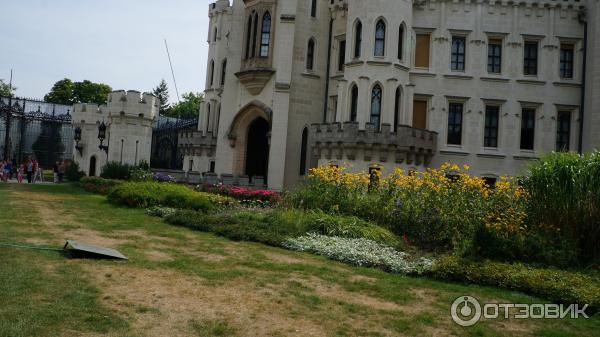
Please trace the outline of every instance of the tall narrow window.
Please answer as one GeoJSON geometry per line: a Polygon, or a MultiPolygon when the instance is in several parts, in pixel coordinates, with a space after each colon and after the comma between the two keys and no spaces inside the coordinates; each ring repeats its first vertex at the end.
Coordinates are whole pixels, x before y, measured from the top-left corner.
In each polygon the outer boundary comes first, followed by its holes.
{"type": "Polygon", "coordinates": [[[317,0],[311,0],[311,17],[316,17],[317,9],[317,0]]]}
{"type": "Polygon", "coordinates": [[[375,34],[375,42],[374,55],[377,56],[384,56],[385,54],[385,45],[386,27],[385,23],[383,20],[379,20],[376,25],[375,34]]]}
{"type": "Polygon", "coordinates": [[[524,75],[537,75],[538,69],[538,42],[525,42],[524,47],[524,75]]]}
{"type": "Polygon", "coordinates": [[[314,40],[311,38],[308,43],[307,51],[306,68],[307,70],[311,70],[312,71],[314,67],[314,60],[315,44],[314,40]]]}
{"type": "Polygon", "coordinates": [[[226,59],[222,61],[221,72],[220,85],[223,86],[225,85],[226,74],[227,68],[227,61],[226,59]]]}
{"type": "Polygon", "coordinates": [[[213,42],[216,42],[217,41],[218,29],[216,26],[213,31],[213,42]]]}
{"type": "Polygon", "coordinates": [[[339,45],[338,64],[338,71],[343,71],[344,69],[345,60],[346,46],[346,40],[340,40],[339,45]]]}
{"type": "Polygon", "coordinates": [[[393,129],[396,133],[400,118],[401,94],[401,89],[399,86],[396,90],[395,96],[394,113],[394,122],[393,129]]]}
{"type": "Polygon", "coordinates": [[[484,147],[494,148],[498,147],[498,138],[499,116],[499,107],[495,106],[487,105],[485,108],[485,118],[484,141],[484,147]]]}
{"type": "Polygon", "coordinates": [[[357,121],[358,103],[358,88],[355,84],[352,88],[351,93],[351,99],[350,116],[350,120],[351,122],[355,122],[357,121]]]}
{"type": "Polygon", "coordinates": [[[206,122],[206,130],[207,132],[211,131],[211,108],[210,103],[207,103],[206,108],[207,115],[206,122]]]}
{"type": "Polygon", "coordinates": [[[488,66],[487,64],[488,73],[497,74],[501,74],[502,54],[502,39],[490,39],[488,43],[488,66]]]}
{"type": "Polygon", "coordinates": [[[573,70],[574,50],[574,46],[569,44],[562,44],[560,51],[560,78],[571,79],[573,78],[573,70]]]}
{"type": "Polygon", "coordinates": [[[422,68],[429,68],[430,54],[430,34],[417,34],[416,37],[415,63],[415,67],[422,68]]]}
{"type": "Polygon", "coordinates": [[[427,101],[423,100],[413,100],[413,120],[412,124],[413,128],[423,129],[427,129],[427,101]]]}
{"type": "Polygon", "coordinates": [[[247,27],[246,44],[245,59],[251,58],[250,57],[251,41],[252,31],[253,17],[251,14],[248,19],[247,27]]]}
{"type": "Polygon", "coordinates": [[[370,123],[375,125],[376,130],[380,128],[381,117],[382,101],[382,91],[381,86],[377,85],[372,89],[371,104],[371,108],[370,123]]]}
{"type": "Polygon", "coordinates": [[[302,134],[301,144],[300,173],[299,171],[301,177],[302,176],[306,175],[307,160],[308,138],[308,128],[304,127],[302,134]]]}
{"type": "Polygon", "coordinates": [[[213,135],[216,137],[218,135],[219,129],[220,119],[221,105],[219,104],[217,108],[214,120],[214,125],[213,129],[214,131],[213,135]]]}
{"type": "Polygon", "coordinates": [[[260,56],[263,57],[268,57],[269,55],[270,38],[271,28],[271,16],[269,12],[265,12],[263,16],[262,26],[261,33],[261,39],[260,56]]]}
{"type": "Polygon", "coordinates": [[[571,111],[559,111],[557,118],[557,126],[556,149],[558,151],[569,151],[570,147],[570,142],[571,120],[571,111]]]}
{"type": "Polygon", "coordinates": [[[404,59],[403,55],[404,49],[404,33],[405,35],[404,25],[400,25],[399,29],[398,46],[398,58],[399,60],[403,60],[404,59]]]}
{"type": "Polygon", "coordinates": [[[211,60],[209,66],[209,87],[212,87],[214,82],[214,60],[211,60]]]}
{"type": "Polygon", "coordinates": [[[521,130],[520,149],[527,150],[534,150],[535,126],[535,116],[536,112],[535,109],[528,108],[522,109],[521,124],[521,130]]]}
{"type": "Polygon", "coordinates": [[[456,145],[462,145],[462,130],[463,108],[463,103],[449,103],[448,129],[447,140],[447,144],[456,145]]]}
{"type": "Polygon", "coordinates": [[[258,15],[256,12],[254,15],[253,23],[252,40],[252,44],[251,57],[255,57],[256,55],[257,36],[258,28],[258,15]]]}
{"type": "Polygon", "coordinates": [[[358,59],[361,55],[362,34],[362,24],[359,20],[356,25],[355,31],[354,52],[354,57],[358,59]]]}
{"type": "Polygon", "coordinates": [[[451,63],[451,71],[464,71],[465,69],[466,41],[465,37],[452,37],[451,63]]]}

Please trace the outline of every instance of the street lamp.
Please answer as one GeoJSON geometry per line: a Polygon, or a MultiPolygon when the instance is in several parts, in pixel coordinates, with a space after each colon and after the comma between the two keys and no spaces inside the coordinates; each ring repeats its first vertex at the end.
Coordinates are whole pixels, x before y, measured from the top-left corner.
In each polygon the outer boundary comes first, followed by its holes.
{"type": "Polygon", "coordinates": [[[76,142],[76,146],[75,147],[78,152],[81,157],[82,155],[83,146],[79,145],[80,140],[81,142],[82,136],[82,131],[81,127],[77,126],[74,131],[74,141],[76,142]]]}
{"type": "Polygon", "coordinates": [[[103,145],[103,143],[106,138],[106,130],[107,128],[104,122],[103,122],[99,125],[98,132],[98,138],[100,141],[99,149],[105,151],[108,155],[108,145],[103,145]]]}

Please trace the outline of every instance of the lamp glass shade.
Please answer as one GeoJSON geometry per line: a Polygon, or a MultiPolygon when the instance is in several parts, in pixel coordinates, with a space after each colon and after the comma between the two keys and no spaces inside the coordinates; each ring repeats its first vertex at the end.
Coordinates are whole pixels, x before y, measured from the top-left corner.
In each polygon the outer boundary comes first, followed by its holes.
{"type": "Polygon", "coordinates": [[[79,141],[81,141],[82,129],[80,127],[76,127],[74,131],[74,140],[78,142],[79,141]]]}
{"type": "Polygon", "coordinates": [[[103,122],[99,125],[98,130],[98,139],[102,141],[102,140],[106,139],[106,126],[104,122],[103,122]]]}

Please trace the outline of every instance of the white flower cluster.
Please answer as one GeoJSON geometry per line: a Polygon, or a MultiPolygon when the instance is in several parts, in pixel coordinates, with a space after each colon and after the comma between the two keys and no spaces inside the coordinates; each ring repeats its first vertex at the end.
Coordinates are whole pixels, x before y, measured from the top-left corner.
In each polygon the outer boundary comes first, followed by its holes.
{"type": "Polygon", "coordinates": [[[325,256],[331,259],[358,266],[373,267],[377,267],[394,273],[413,274],[421,274],[426,271],[431,269],[434,260],[423,258],[411,260],[409,254],[397,251],[391,247],[383,245],[371,240],[361,238],[357,239],[341,238],[310,233],[305,236],[286,240],[283,244],[284,247],[293,250],[313,253],[325,256]]]}
{"type": "Polygon", "coordinates": [[[146,213],[151,216],[155,216],[157,217],[164,218],[170,215],[175,213],[177,211],[175,208],[163,207],[155,206],[146,209],[146,213]]]}

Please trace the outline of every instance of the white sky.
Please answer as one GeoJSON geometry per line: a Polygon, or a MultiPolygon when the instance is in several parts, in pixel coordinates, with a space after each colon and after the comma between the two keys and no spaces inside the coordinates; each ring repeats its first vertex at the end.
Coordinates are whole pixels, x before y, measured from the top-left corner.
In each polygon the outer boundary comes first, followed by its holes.
{"type": "Polygon", "coordinates": [[[163,40],[167,39],[180,94],[191,91],[200,92],[204,90],[207,52],[208,6],[210,0],[0,0],[0,77],[8,82],[11,67],[14,73],[13,84],[18,88],[16,95],[42,99],[55,82],[66,77],[74,81],[89,80],[108,84],[114,89],[149,91],[163,78],[168,81],[171,101],[177,100],[163,40]]]}

